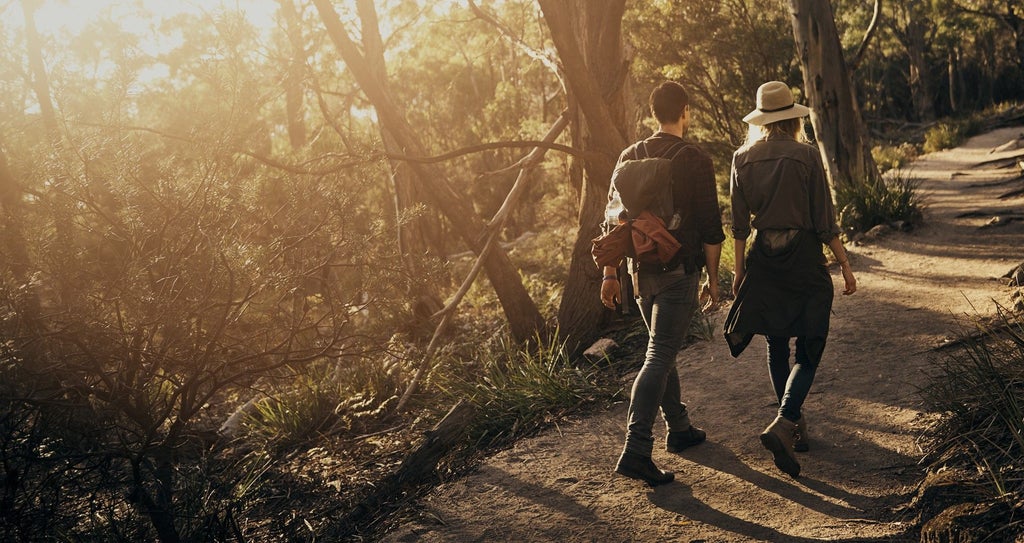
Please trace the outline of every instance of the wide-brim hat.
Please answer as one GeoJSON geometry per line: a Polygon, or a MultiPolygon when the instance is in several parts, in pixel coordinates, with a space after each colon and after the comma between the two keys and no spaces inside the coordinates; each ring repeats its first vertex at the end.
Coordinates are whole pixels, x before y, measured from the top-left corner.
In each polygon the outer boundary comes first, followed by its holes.
{"type": "Polygon", "coordinates": [[[792,92],[788,85],[780,81],[771,81],[761,85],[758,89],[756,96],[756,108],[744,117],[743,121],[753,125],[764,125],[783,120],[807,116],[811,111],[808,107],[795,103],[792,92]]]}

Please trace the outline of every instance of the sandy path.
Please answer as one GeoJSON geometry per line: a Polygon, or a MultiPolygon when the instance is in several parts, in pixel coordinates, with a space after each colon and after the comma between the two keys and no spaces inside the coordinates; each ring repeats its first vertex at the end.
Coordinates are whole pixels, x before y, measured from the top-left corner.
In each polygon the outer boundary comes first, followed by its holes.
{"type": "MultiPolygon", "coordinates": [[[[731,359],[723,339],[690,347],[678,357],[684,396],[696,424],[708,430],[709,442],[676,456],[662,450],[662,428],[656,428],[655,462],[678,473],[676,482],[653,490],[611,472],[622,444],[626,405],[527,439],[487,460],[474,475],[441,486],[423,500],[420,518],[393,531],[386,541],[462,542],[479,541],[664,541],[715,542],[768,541],[904,541],[905,526],[889,510],[912,492],[921,474],[917,437],[933,416],[925,412],[916,390],[927,381],[923,372],[938,355],[929,350],[951,337],[963,316],[992,312],[993,300],[1005,302],[1008,289],[994,279],[1024,260],[1024,224],[1016,222],[1000,228],[978,229],[989,217],[957,219],[956,214],[979,209],[1024,208],[1023,199],[995,200],[1007,187],[969,187],[1000,176],[968,169],[981,162],[1013,154],[988,152],[1024,132],[1021,126],[980,135],[959,148],[922,157],[912,167],[912,174],[925,180],[928,224],[912,233],[895,234],[849,249],[860,289],[853,297],[836,296],[830,341],[805,411],[811,430],[811,452],[800,455],[802,476],[794,480],[776,470],[768,453],[762,449],[756,436],[774,416],[775,406],[765,367],[763,342],[757,339],[739,359],[731,359]]],[[[713,317],[719,330],[725,313],[723,308],[713,317]]],[[[833,269],[834,284],[841,287],[842,277],[833,269]]]]}

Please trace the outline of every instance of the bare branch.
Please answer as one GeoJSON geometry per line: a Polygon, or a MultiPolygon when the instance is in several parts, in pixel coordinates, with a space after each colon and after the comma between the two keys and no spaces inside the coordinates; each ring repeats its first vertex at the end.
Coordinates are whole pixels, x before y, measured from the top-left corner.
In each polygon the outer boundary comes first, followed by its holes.
{"type": "MultiPolygon", "coordinates": [[[[394,160],[427,164],[443,162],[463,156],[487,150],[510,148],[540,148],[559,151],[586,160],[595,160],[601,157],[598,153],[588,152],[569,146],[542,140],[513,140],[509,141],[492,142],[466,147],[435,156],[421,157],[388,153],[377,153],[364,158],[344,162],[320,169],[311,169],[303,166],[331,158],[338,158],[344,156],[333,153],[325,154],[305,161],[299,165],[292,165],[256,152],[237,148],[232,151],[252,158],[268,166],[298,175],[326,175],[386,158],[394,160]]],[[[198,144],[193,140],[186,137],[168,133],[157,129],[139,126],[112,126],[90,123],[81,123],[82,125],[146,132],[170,139],[191,144],[198,144]]]]}
{"type": "Polygon", "coordinates": [[[877,29],[881,18],[882,4],[882,0],[875,0],[872,19],[858,48],[852,59],[848,64],[848,69],[852,72],[856,70],[862,61],[868,46],[872,39],[877,29]]]}
{"type": "MultiPolygon", "coordinates": [[[[528,174],[545,156],[545,147],[538,146],[526,157],[519,175],[503,204],[487,226],[489,233],[486,242],[469,274],[449,303],[432,317],[442,316],[442,320],[437,326],[416,373],[395,408],[396,412],[401,412],[428,368],[439,339],[446,330],[456,308],[470,288],[484,265],[488,254],[496,244],[497,236],[512,210],[528,186],[528,174]]],[[[543,142],[550,142],[557,138],[569,124],[568,110],[564,110],[545,136],[543,142]]]]}
{"type": "Polygon", "coordinates": [[[566,86],[556,59],[551,58],[551,56],[546,54],[531,47],[513,33],[510,28],[493,15],[484,11],[473,0],[469,0],[469,7],[479,18],[495,27],[504,38],[519,48],[529,57],[539,61],[543,65],[549,69],[558,80],[561,88],[565,91],[566,86]]]}

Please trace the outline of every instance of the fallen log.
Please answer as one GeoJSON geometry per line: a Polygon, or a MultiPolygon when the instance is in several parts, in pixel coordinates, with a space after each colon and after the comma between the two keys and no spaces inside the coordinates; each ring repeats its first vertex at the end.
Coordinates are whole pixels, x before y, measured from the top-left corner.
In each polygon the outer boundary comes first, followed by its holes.
{"type": "Polygon", "coordinates": [[[431,430],[424,432],[424,440],[418,447],[408,454],[396,471],[386,476],[379,482],[369,485],[370,491],[359,503],[340,520],[340,527],[347,535],[356,535],[360,527],[365,525],[373,514],[426,481],[435,478],[438,462],[463,440],[476,414],[474,406],[460,399],[449,411],[431,430]]]}

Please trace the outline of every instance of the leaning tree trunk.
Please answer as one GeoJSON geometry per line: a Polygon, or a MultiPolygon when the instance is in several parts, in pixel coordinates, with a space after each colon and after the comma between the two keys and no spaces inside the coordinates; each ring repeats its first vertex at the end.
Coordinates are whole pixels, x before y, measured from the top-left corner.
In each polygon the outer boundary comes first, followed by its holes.
{"type": "MultiPolygon", "coordinates": [[[[423,259],[431,248],[430,241],[439,239],[438,226],[434,216],[424,214],[411,219],[405,218],[407,212],[426,200],[416,181],[415,172],[402,161],[392,160],[390,165],[396,217],[397,239],[400,253],[407,272],[411,278],[423,278],[423,259]]],[[[388,85],[383,42],[379,29],[377,13],[372,0],[358,0],[357,8],[361,23],[362,47],[370,70],[380,86],[387,92],[388,85]]],[[[387,126],[380,124],[380,131],[384,149],[393,154],[404,154],[397,140],[391,133],[387,126]]],[[[413,285],[411,291],[419,296],[424,295],[431,299],[438,298],[433,286],[422,281],[413,285]]]]}
{"type": "Polygon", "coordinates": [[[578,224],[568,276],[558,315],[560,331],[573,348],[578,348],[594,338],[601,323],[610,313],[600,304],[599,289],[601,273],[591,258],[591,240],[598,234],[603,215],[611,173],[618,155],[632,137],[629,120],[633,118],[629,109],[628,62],[622,41],[621,24],[625,6],[625,0],[595,2],[588,0],[538,0],[564,69],[570,103],[575,109],[571,128],[574,147],[601,156],[604,160],[588,160],[582,166],[582,182],[580,186],[578,224]]]}
{"type": "Polygon", "coordinates": [[[50,92],[48,75],[46,69],[42,52],[42,44],[41,39],[36,29],[35,18],[35,11],[38,6],[36,0],[22,0],[21,4],[25,21],[25,33],[32,87],[40,107],[40,115],[51,138],[59,140],[59,128],[53,103],[50,92]]]}
{"type": "Polygon", "coordinates": [[[812,110],[811,118],[819,148],[833,187],[846,186],[877,181],[880,176],[871,154],[866,129],[844,59],[829,0],[789,0],[791,11],[794,37],[803,73],[804,85],[812,110]]]}
{"type": "MultiPolygon", "coordinates": [[[[407,121],[403,112],[367,64],[367,60],[349,36],[330,0],[313,0],[329,35],[362,90],[373,104],[383,127],[392,137],[405,156],[427,157],[426,148],[417,136],[418,132],[407,121]]],[[[498,297],[510,326],[510,332],[518,341],[525,341],[544,331],[545,323],[536,305],[527,292],[517,271],[503,249],[497,247],[489,253],[485,263],[485,269],[498,297]]],[[[483,249],[488,228],[464,198],[454,191],[443,172],[433,165],[410,160],[410,165],[417,179],[434,204],[450,221],[455,231],[471,249],[478,253],[483,249]]]]}
{"type": "MultiPolygon", "coordinates": [[[[72,191],[68,173],[62,165],[54,171],[51,189],[42,193],[42,198],[52,208],[56,243],[66,261],[55,270],[55,285],[61,304],[68,308],[81,302],[78,284],[78,268],[73,261],[77,252],[75,241],[74,203],[70,195],[72,191]]],[[[63,159],[65,146],[49,86],[49,79],[45,64],[41,39],[36,28],[35,12],[39,5],[38,0],[21,0],[25,23],[26,50],[29,61],[31,84],[40,108],[40,114],[47,132],[55,163],[63,159]]]]}

